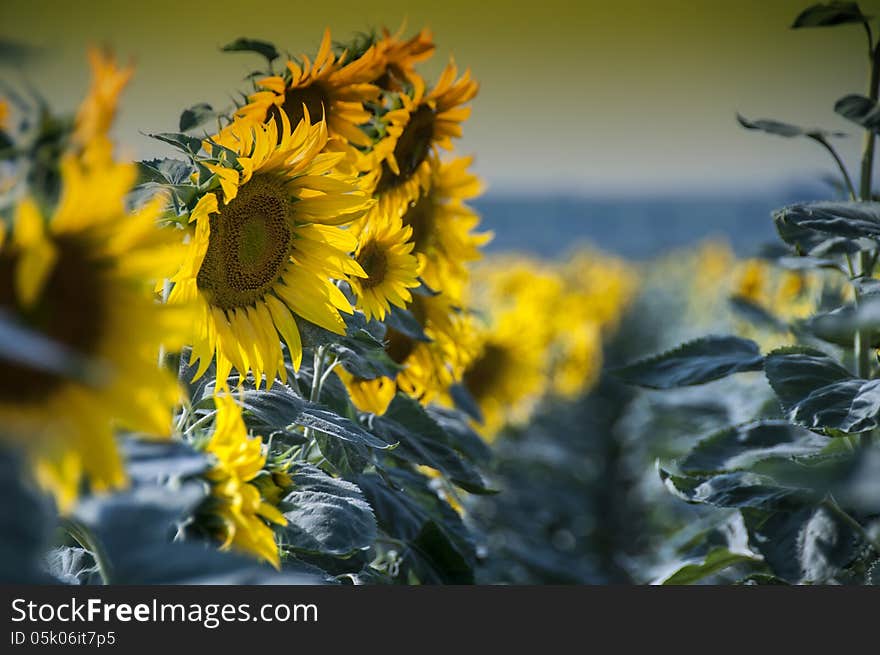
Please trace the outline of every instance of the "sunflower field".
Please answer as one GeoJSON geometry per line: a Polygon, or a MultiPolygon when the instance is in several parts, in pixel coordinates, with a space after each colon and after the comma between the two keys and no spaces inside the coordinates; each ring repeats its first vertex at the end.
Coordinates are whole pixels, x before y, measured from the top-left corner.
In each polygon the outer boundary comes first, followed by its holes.
{"type": "Polygon", "coordinates": [[[432,78],[422,71],[436,50],[432,31],[375,30],[339,42],[327,29],[312,52],[290,51],[263,40],[240,38],[221,48],[255,68],[244,80],[228,77],[229,107],[194,101],[166,131],[149,134],[168,156],[140,161],[122,155],[113,127],[137,67],[96,46],[84,54],[92,78],[75,113],[56,112],[31,83],[0,84],[0,480],[0,581],[45,584],[880,584],[880,266],[880,207],[872,184],[875,136],[880,127],[880,49],[869,18],[853,2],[812,5],[795,18],[793,27],[850,30],[867,36],[869,89],[838,99],[834,110],[865,134],[858,176],[835,150],[836,132],[738,116],[743,129],[810,141],[830,155],[836,174],[830,199],[781,207],[771,215],[779,240],[744,258],[720,238],[645,261],[630,261],[585,245],[556,258],[490,249],[494,235],[473,206],[485,187],[456,143],[479,108],[479,81],[452,59],[432,78]]]}

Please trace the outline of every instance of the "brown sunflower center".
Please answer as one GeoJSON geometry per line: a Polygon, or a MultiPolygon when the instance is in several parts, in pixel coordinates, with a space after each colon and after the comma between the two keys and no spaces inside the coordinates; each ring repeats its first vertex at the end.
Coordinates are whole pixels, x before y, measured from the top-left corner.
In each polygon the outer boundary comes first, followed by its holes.
{"type": "Polygon", "coordinates": [[[377,192],[382,192],[395,187],[408,180],[417,170],[429,155],[434,136],[435,118],[435,111],[426,105],[421,105],[411,116],[399,138],[394,150],[394,156],[398,164],[400,175],[396,174],[383,162],[382,174],[377,187],[377,192]]]}
{"type": "Polygon", "coordinates": [[[406,73],[398,63],[394,62],[390,62],[386,67],[384,72],[372,83],[384,90],[394,92],[402,92],[405,88],[407,77],[406,73]]]}
{"type": "Polygon", "coordinates": [[[388,356],[397,364],[404,364],[416,347],[417,342],[412,338],[392,328],[388,328],[385,336],[386,344],[385,349],[388,356]]]}
{"type": "Polygon", "coordinates": [[[436,227],[434,204],[429,194],[425,194],[417,201],[411,205],[402,218],[403,225],[412,227],[412,240],[414,244],[414,251],[418,253],[426,253],[430,248],[434,240],[436,227]]]}
{"type": "Polygon", "coordinates": [[[504,374],[508,358],[508,354],[505,349],[497,345],[489,343],[485,345],[482,352],[470,365],[463,376],[463,382],[475,399],[480,400],[484,398],[496,387],[498,382],[504,374]]]}
{"type": "MultiPolygon", "coordinates": [[[[58,257],[36,303],[28,308],[21,307],[16,296],[14,283],[19,255],[13,251],[0,252],[0,311],[17,320],[27,329],[31,330],[75,354],[88,358],[97,356],[107,310],[102,293],[105,286],[101,262],[88,254],[93,250],[89,244],[69,238],[61,238],[54,241],[58,257]]],[[[0,397],[5,402],[33,403],[44,400],[53,389],[64,382],[63,376],[50,372],[34,370],[24,365],[1,360],[3,373],[0,377],[0,397]]]]}
{"type": "Polygon", "coordinates": [[[220,207],[220,213],[210,216],[210,234],[208,247],[197,277],[197,286],[205,294],[212,305],[226,310],[252,305],[266,294],[279,279],[289,258],[294,238],[289,227],[291,201],[282,181],[274,177],[257,175],[240,187],[237,196],[227,204],[220,207]]]}
{"type": "Polygon", "coordinates": [[[379,285],[384,281],[388,271],[388,258],[381,245],[374,241],[370,241],[362,247],[356,258],[357,261],[368,275],[367,279],[361,279],[360,283],[363,288],[368,289],[373,288],[379,285]]]}
{"type": "MultiPolygon", "coordinates": [[[[291,130],[294,130],[305,117],[304,106],[308,111],[311,123],[319,122],[328,108],[329,102],[328,94],[320,83],[315,82],[308,86],[288,89],[281,107],[289,119],[291,130]]],[[[267,120],[275,120],[279,135],[281,134],[281,120],[279,106],[272,104],[269,109],[267,120]]]]}

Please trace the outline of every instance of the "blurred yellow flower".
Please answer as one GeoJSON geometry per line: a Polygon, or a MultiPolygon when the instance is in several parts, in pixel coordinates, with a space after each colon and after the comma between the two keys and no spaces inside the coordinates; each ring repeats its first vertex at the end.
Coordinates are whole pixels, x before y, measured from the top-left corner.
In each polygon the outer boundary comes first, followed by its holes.
{"type": "Polygon", "coordinates": [[[160,347],[182,348],[188,317],[184,309],[158,305],[152,290],[158,280],[172,273],[180,261],[179,233],[158,228],[156,221],[165,199],[159,198],[132,214],[126,210],[124,199],[136,178],[135,166],[109,163],[94,168],[69,155],[61,162],[62,190],[60,200],[48,222],[35,202],[27,197],[19,203],[10,238],[0,241],[0,311],[40,337],[45,337],[67,357],[80,363],[80,376],[74,380],[54,370],[33,370],[23,363],[4,362],[4,374],[0,380],[0,420],[8,432],[27,438],[26,444],[36,460],[38,480],[54,491],[62,510],[71,507],[85,478],[95,491],[119,487],[126,479],[114,439],[115,427],[164,436],[170,434],[172,409],[181,396],[174,376],[156,364],[160,347]]]}
{"type": "Polygon", "coordinates": [[[415,65],[428,59],[434,54],[435,48],[431,31],[425,28],[411,38],[404,40],[400,36],[403,30],[403,25],[393,36],[387,28],[383,28],[383,37],[374,45],[381,64],[379,77],[372,82],[385,91],[399,92],[404,91],[408,85],[412,85],[415,77],[415,65]]]}

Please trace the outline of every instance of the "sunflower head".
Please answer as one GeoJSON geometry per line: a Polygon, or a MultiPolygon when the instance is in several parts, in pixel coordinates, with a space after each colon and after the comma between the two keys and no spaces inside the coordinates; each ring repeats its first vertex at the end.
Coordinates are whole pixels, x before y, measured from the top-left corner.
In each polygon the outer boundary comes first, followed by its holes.
{"type": "Polygon", "coordinates": [[[401,216],[404,225],[412,228],[413,251],[420,259],[421,266],[419,274],[429,288],[440,290],[458,303],[462,301],[469,278],[469,265],[482,257],[481,248],[492,239],[492,234],[474,232],[480,221],[479,216],[464,202],[480,193],[481,185],[477,177],[466,171],[472,158],[458,158],[446,163],[441,163],[438,157],[431,156],[430,161],[431,181],[427,188],[415,201],[408,204],[401,216]]]}
{"type": "Polygon", "coordinates": [[[357,305],[369,319],[384,320],[392,305],[404,308],[413,299],[409,290],[421,285],[418,278],[419,260],[412,252],[414,245],[411,241],[412,228],[403,225],[400,216],[388,216],[372,211],[365,220],[365,227],[360,231],[355,259],[367,275],[363,278],[353,277],[350,282],[357,297],[357,305]]]}
{"type": "Polygon", "coordinates": [[[268,562],[276,568],[280,568],[279,550],[270,524],[286,525],[287,521],[278,509],[266,497],[262,489],[265,485],[255,482],[266,467],[266,458],[262,441],[259,437],[249,437],[237,404],[229,395],[215,396],[217,411],[214,432],[204,449],[214,457],[214,466],[206,475],[211,487],[211,495],[201,512],[207,515],[206,523],[215,525],[215,536],[221,543],[221,549],[236,549],[268,562]]]}
{"type": "Polygon", "coordinates": [[[478,85],[471,77],[468,69],[459,79],[456,65],[450,61],[434,88],[427,93],[422,79],[415,76],[412,93],[398,93],[399,105],[382,116],[386,137],[379,141],[365,159],[371,170],[369,178],[376,194],[382,203],[388,198],[394,207],[414,201],[430,182],[429,156],[439,148],[452,150],[452,137],[460,137],[462,133],[461,123],[467,119],[471,108],[463,106],[477,95],[478,85]]]}
{"type": "Polygon", "coordinates": [[[303,352],[295,315],[341,335],[346,328],[340,313],[352,313],[351,305],[332,280],[366,275],[351,255],[358,244],[354,235],[337,227],[360,218],[372,203],[355,181],[339,173],[335,167],[345,155],[323,151],[328,139],[325,122],[302,121],[292,133],[286,116],[282,116],[280,132],[274,122],[260,123],[244,120],[232,124],[221,156],[205,163],[222,190],[209,192],[200,198],[189,219],[196,226],[186,260],[173,280],[170,302],[195,301],[204,319],[194,335],[192,361],[201,360],[195,377],[201,376],[216,355],[218,381],[224,385],[233,365],[242,376],[252,371],[259,385],[263,374],[270,386],[277,375],[287,377],[280,339],[286,342],[290,359],[297,369],[303,352]]]}
{"type": "Polygon", "coordinates": [[[3,362],[5,374],[0,382],[0,419],[12,432],[30,437],[26,445],[36,462],[38,479],[55,493],[62,510],[70,507],[84,481],[98,491],[122,485],[126,479],[113,437],[116,427],[166,437],[170,431],[171,412],[180,395],[173,374],[158,367],[157,358],[162,343],[171,348],[181,347],[188,316],[185,306],[173,309],[156,304],[153,286],[177,266],[182,253],[174,230],[158,228],[156,221],[165,199],[158,198],[133,214],[126,211],[125,196],[135,179],[135,167],[104,161],[99,166],[68,154],[61,162],[61,196],[51,215],[46,218],[35,202],[26,197],[18,205],[11,234],[0,242],[0,311],[44,343],[58,367],[38,367],[26,361],[3,362]]]}
{"type": "MultiPolygon", "coordinates": [[[[257,81],[258,91],[248,96],[249,103],[236,112],[239,117],[275,124],[280,134],[283,115],[295,127],[302,121],[313,122],[325,119],[331,140],[350,158],[358,159],[354,147],[368,147],[372,139],[359,127],[370,120],[370,114],[364,107],[364,103],[375,101],[381,90],[371,82],[377,77],[381,62],[374,47],[369,48],[356,60],[346,63],[346,52],[337,57],[333,52],[330,31],[326,30],[314,61],[304,54],[300,58],[301,63],[288,61],[284,74],[267,76],[257,81]]],[[[226,137],[221,133],[219,139],[222,143],[226,137]]]]}
{"type": "Polygon", "coordinates": [[[431,31],[425,28],[410,38],[405,40],[400,37],[404,27],[403,25],[393,36],[387,28],[383,28],[383,36],[375,45],[381,64],[379,77],[373,82],[384,91],[402,92],[411,87],[416,76],[415,65],[428,59],[434,54],[435,48],[431,31]]]}

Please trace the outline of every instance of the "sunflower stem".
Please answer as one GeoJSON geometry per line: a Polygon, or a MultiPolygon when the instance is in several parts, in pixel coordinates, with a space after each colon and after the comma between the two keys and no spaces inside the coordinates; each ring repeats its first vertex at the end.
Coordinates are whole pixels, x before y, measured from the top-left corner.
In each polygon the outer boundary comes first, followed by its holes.
{"type": "MultiPolygon", "coordinates": [[[[870,202],[872,198],[872,182],[874,155],[876,138],[872,129],[865,129],[863,151],[861,163],[860,196],[861,202],[870,202]]],[[[854,345],[854,354],[858,378],[867,379],[871,377],[870,354],[870,333],[866,331],[860,331],[855,334],[854,345]]],[[[870,68],[870,75],[868,95],[872,102],[876,103],[880,94],[880,44],[874,46],[870,28],[868,28],[870,68]]],[[[877,255],[862,251],[859,255],[859,273],[862,278],[872,277],[877,255]]],[[[869,447],[872,442],[872,437],[870,433],[861,436],[860,443],[863,448],[869,447]]],[[[858,302],[858,293],[855,300],[858,302]]]]}
{"type": "MultiPolygon", "coordinates": [[[[315,403],[319,402],[324,379],[325,359],[325,347],[323,345],[315,347],[313,362],[313,372],[309,400],[310,402],[315,403]]],[[[300,453],[300,460],[306,460],[313,444],[315,433],[314,429],[310,427],[306,427],[304,432],[307,442],[303,447],[300,453]]]]}
{"type": "Polygon", "coordinates": [[[98,571],[104,584],[107,585],[112,584],[113,578],[112,571],[112,567],[102,546],[98,540],[86,526],[81,522],[71,518],[60,518],[60,525],[80,546],[91,553],[98,568],[98,571]]]}

